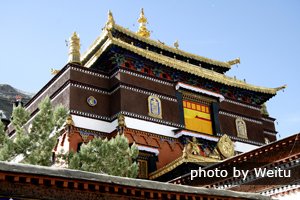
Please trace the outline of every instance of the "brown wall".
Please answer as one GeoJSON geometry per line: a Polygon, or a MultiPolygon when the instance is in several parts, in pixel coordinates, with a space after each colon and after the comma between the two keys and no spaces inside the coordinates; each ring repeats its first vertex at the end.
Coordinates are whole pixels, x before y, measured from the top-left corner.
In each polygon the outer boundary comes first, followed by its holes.
{"type": "Polygon", "coordinates": [[[246,107],[235,104],[228,102],[224,101],[220,103],[220,110],[228,111],[228,112],[232,113],[236,113],[238,115],[245,116],[243,117],[248,117],[260,120],[262,116],[261,115],[260,110],[256,110],[251,108],[246,107]]]}
{"type": "Polygon", "coordinates": [[[70,101],[71,101],[70,105],[70,109],[93,114],[104,116],[110,116],[110,96],[105,94],[102,94],[97,92],[91,91],[81,88],[73,87],[72,85],[70,92],[70,101]],[[91,96],[93,96],[97,100],[97,104],[93,107],[91,106],[87,103],[87,98],[91,96]]]}
{"type": "MultiPolygon", "coordinates": [[[[276,139],[277,138],[263,133],[264,130],[276,133],[274,123],[267,121],[263,120],[263,117],[270,119],[267,117],[262,115],[260,111],[260,110],[255,109],[235,104],[228,102],[224,101],[220,103],[220,111],[224,111],[224,112],[251,119],[261,122],[261,124],[253,122],[246,120],[244,120],[246,124],[247,130],[248,139],[254,141],[262,143],[265,143],[264,139],[265,137],[269,138],[270,141],[275,141],[276,139]]],[[[234,117],[229,116],[220,114],[219,117],[221,132],[224,133],[234,136],[237,136],[236,124],[235,123],[236,118],[234,117]]]]}
{"type": "Polygon", "coordinates": [[[263,124],[265,130],[272,132],[276,132],[275,127],[274,121],[273,120],[267,117],[263,117],[265,118],[273,121],[273,122],[268,121],[264,120],[262,120],[263,124]]]}
{"type": "MultiPolygon", "coordinates": [[[[114,77],[110,79],[90,74],[95,72],[85,68],[82,70],[89,70],[91,73],[87,73],[72,69],[56,80],[55,84],[48,88],[47,92],[37,97],[37,101],[27,107],[30,112],[35,111],[39,102],[47,95],[53,98],[70,82],[81,85],[80,87],[72,86],[54,99],[54,104],[61,103],[70,109],[93,114],[104,116],[109,118],[121,111],[125,111],[144,116],[148,116],[148,102],[149,92],[171,98],[176,99],[174,86],[164,84],[154,81],[131,75],[126,73],[120,72],[114,77]],[[96,106],[92,107],[87,104],[87,97],[94,96],[98,101],[96,106]],[[125,85],[129,87],[142,90],[142,92],[121,88],[115,89],[121,85],[125,85]],[[89,87],[93,89],[98,89],[106,92],[105,94],[89,90],[85,86],[89,87]]],[[[248,138],[253,141],[264,142],[264,137],[263,130],[273,132],[275,132],[275,128],[274,123],[262,120],[262,116],[259,110],[224,101],[220,103],[220,110],[229,113],[262,122],[264,124],[259,124],[245,120],[247,126],[248,138]]],[[[162,104],[162,120],[175,123],[180,124],[180,114],[178,102],[171,101],[160,97],[162,104]]],[[[237,136],[235,122],[235,117],[219,115],[221,132],[235,136],[237,136]]],[[[272,141],[276,138],[272,136],[267,137],[272,141]]],[[[50,80],[49,85],[52,85],[50,80]]]]}
{"type": "MultiPolygon", "coordinates": [[[[111,79],[107,79],[73,70],[71,72],[71,80],[79,84],[93,88],[103,90],[108,92],[111,94],[101,94],[97,92],[86,89],[84,87],[80,88],[72,86],[70,92],[70,109],[99,115],[109,117],[111,117],[121,111],[125,111],[145,116],[148,116],[148,98],[150,94],[144,94],[143,91],[162,95],[176,99],[175,94],[175,89],[174,87],[152,81],[123,73],[120,73],[111,79]],[[96,106],[92,107],[88,105],[86,100],[90,95],[96,98],[98,102],[96,106]],[[129,89],[117,88],[121,85],[125,84],[125,85],[131,88],[143,90],[141,92],[134,91],[129,89]]],[[[171,101],[161,98],[163,119],[170,122],[179,123],[179,110],[177,102],[171,101]]]]}
{"type": "Polygon", "coordinates": [[[53,105],[57,105],[61,104],[68,109],[70,108],[70,88],[71,87],[67,88],[53,99],[52,102],[53,105]]]}
{"type": "MultiPolygon", "coordinates": [[[[248,139],[252,141],[261,142],[259,143],[264,143],[263,130],[263,126],[260,124],[244,120],[246,124],[247,130],[248,139]]],[[[219,116],[220,124],[222,133],[237,137],[236,123],[235,122],[236,118],[228,116],[220,115],[219,116]]]]}
{"type": "Polygon", "coordinates": [[[106,88],[106,89],[110,88],[110,80],[105,78],[100,77],[88,74],[74,70],[71,70],[70,77],[71,80],[75,81],[89,85],[102,88],[106,88]]]}
{"type": "MultiPolygon", "coordinates": [[[[148,99],[149,95],[136,92],[130,90],[122,89],[121,90],[121,96],[122,100],[121,105],[121,110],[139,114],[141,115],[148,116],[148,99]]],[[[178,103],[164,99],[161,98],[162,112],[162,120],[171,121],[169,122],[179,123],[179,112],[178,103]]]]}
{"type": "Polygon", "coordinates": [[[172,86],[170,86],[156,82],[152,81],[147,79],[141,78],[124,73],[120,73],[120,81],[123,83],[136,86],[148,90],[154,91],[158,93],[164,94],[166,95],[175,96],[175,88],[172,86]]]}
{"type": "Polygon", "coordinates": [[[31,101],[29,105],[28,103],[27,109],[30,113],[34,112],[38,107],[38,105],[41,101],[42,100],[47,96],[52,97],[54,93],[58,92],[58,91],[70,78],[70,71],[68,71],[62,76],[57,79],[53,80],[54,84],[50,87],[48,87],[52,84],[52,80],[48,82],[49,86],[46,88],[45,92],[41,90],[41,94],[36,96],[36,98],[32,99],[34,102],[33,104],[31,101]]]}

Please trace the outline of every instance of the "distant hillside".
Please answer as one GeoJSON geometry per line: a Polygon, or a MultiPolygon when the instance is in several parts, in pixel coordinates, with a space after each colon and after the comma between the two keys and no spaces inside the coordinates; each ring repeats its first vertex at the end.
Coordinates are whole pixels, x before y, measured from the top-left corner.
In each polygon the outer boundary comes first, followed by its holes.
{"type": "Polygon", "coordinates": [[[33,95],[33,94],[28,93],[17,89],[7,84],[0,84],[0,119],[1,117],[5,117],[9,120],[12,112],[13,104],[12,104],[15,100],[16,96],[19,95],[22,97],[22,101],[25,103],[27,103],[33,95]]]}

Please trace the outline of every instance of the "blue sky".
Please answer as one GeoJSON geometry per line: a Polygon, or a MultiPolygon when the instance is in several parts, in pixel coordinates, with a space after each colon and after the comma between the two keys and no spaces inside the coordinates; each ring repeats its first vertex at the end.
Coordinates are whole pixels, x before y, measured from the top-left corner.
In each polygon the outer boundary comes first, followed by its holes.
{"type": "Polygon", "coordinates": [[[77,31],[81,39],[83,53],[99,34],[106,21],[108,9],[112,10],[116,23],[132,30],[137,30],[138,25],[137,21],[141,7],[145,8],[145,14],[148,19],[152,39],[158,39],[170,45],[178,39],[180,47],[183,50],[218,60],[225,61],[240,57],[242,62],[227,74],[245,80],[252,84],[269,87],[277,87],[287,83],[288,88],[267,102],[268,110],[271,116],[278,119],[276,126],[280,138],[300,132],[300,96],[299,92],[300,78],[299,54],[300,50],[300,1],[294,0],[281,1],[277,0],[254,0],[250,1],[236,0],[202,0],[178,1],[174,0],[154,1],[138,1],[134,0],[124,1],[104,1],[56,0],[48,1],[28,0],[24,1],[8,0],[2,0],[0,4],[0,83],[8,83],[19,89],[31,92],[36,92],[51,79],[50,68],[60,69],[66,64],[68,50],[65,43],[73,31],[77,31]]]}

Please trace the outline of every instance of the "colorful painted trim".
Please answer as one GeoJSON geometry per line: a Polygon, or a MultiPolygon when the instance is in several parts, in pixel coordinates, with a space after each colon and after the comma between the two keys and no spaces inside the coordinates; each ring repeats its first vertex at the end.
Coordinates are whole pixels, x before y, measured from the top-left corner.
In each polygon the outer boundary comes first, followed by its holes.
{"type": "Polygon", "coordinates": [[[145,79],[155,82],[169,86],[173,86],[173,83],[161,80],[160,80],[156,78],[151,77],[139,74],[126,70],[122,69],[120,69],[119,72],[128,74],[134,76],[145,79]]]}
{"type": "MultiPolygon", "coordinates": [[[[119,39],[114,38],[110,35],[109,38],[100,49],[94,56],[91,60],[96,60],[104,51],[104,49],[113,44],[137,54],[151,60],[167,66],[191,74],[217,82],[227,85],[258,92],[260,92],[275,95],[277,91],[285,88],[286,86],[275,88],[269,88],[251,85],[244,82],[245,81],[238,80],[210,70],[181,61],[159,54],[143,49],[137,47],[133,45],[127,43],[119,39]]],[[[89,62],[85,64],[91,67],[92,63],[89,62]]]]}
{"type": "Polygon", "coordinates": [[[139,89],[135,87],[123,85],[120,85],[120,88],[129,90],[140,93],[151,96],[156,96],[160,98],[161,99],[163,99],[174,102],[177,102],[177,99],[169,97],[155,93],[140,89],[139,89]]]}
{"type": "Polygon", "coordinates": [[[115,24],[113,28],[133,38],[149,44],[167,51],[184,56],[188,58],[198,60],[203,62],[230,69],[231,67],[231,65],[230,64],[226,62],[218,61],[201,56],[186,52],[174,47],[169,46],[164,44],[162,44],[159,42],[148,38],[142,37],[131,31],[120,26],[116,24],[115,24]]]}

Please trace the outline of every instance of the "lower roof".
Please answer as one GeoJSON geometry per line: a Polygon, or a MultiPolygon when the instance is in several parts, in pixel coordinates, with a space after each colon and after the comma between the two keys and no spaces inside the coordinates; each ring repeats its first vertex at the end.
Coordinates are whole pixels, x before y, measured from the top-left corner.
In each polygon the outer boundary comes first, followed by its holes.
{"type": "Polygon", "coordinates": [[[232,191],[212,189],[171,184],[169,183],[162,183],[153,181],[121,177],[114,176],[103,174],[94,173],[68,169],[49,167],[38,166],[23,164],[16,164],[5,162],[0,162],[0,173],[26,174],[38,176],[42,176],[53,177],[82,180],[94,182],[105,183],[137,188],[163,191],[180,193],[184,193],[210,195],[215,195],[227,197],[243,198],[250,199],[271,199],[271,198],[257,194],[253,193],[236,192],[232,191]]]}

